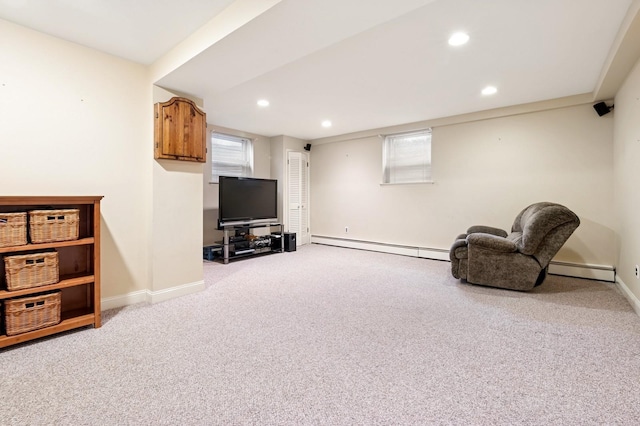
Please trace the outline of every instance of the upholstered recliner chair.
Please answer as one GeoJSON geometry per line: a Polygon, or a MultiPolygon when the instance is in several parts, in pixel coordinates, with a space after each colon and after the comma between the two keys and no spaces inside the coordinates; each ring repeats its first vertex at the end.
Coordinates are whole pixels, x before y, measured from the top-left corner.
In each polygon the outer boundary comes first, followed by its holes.
{"type": "Polygon", "coordinates": [[[454,277],[475,284],[518,290],[529,290],[543,282],[546,277],[548,264],[578,226],[580,222],[579,218],[569,209],[561,205],[548,202],[541,202],[529,206],[518,214],[509,233],[501,229],[485,226],[471,226],[465,234],[458,235],[449,252],[452,265],[452,273],[454,277]]]}

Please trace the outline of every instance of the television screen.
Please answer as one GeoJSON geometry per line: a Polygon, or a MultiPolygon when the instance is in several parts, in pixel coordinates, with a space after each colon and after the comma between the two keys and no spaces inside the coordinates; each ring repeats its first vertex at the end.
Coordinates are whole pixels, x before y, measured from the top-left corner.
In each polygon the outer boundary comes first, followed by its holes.
{"type": "Polygon", "coordinates": [[[228,225],[237,225],[273,221],[277,221],[277,180],[236,177],[228,177],[220,176],[219,181],[219,228],[228,225]]]}

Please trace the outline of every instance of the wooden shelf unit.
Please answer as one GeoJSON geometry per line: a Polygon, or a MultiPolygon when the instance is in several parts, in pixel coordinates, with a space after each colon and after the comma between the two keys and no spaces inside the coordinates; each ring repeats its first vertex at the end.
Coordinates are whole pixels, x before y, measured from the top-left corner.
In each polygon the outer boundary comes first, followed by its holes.
{"type": "Polygon", "coordinates": [[[101,327],[100,286],[100,203],[103,196],[0,196],[0,212],[27,212],[31,210],[52,209],[79,209],[79,239],[70,241],[33,244],[0,248],[0,257],[45,249],[54,249],[58,252],[60,279],[57,283],[48,285],[11,291],[7,290],[3,258],[0,263],[0,303],[7,299],[22,297],[53,290],[61,290],[61,320],[59,324],[11,336],[4,335],[4,310],[2,310],[2,327],[0,327],[0,348],[9,346],[73,329],[91,325],[95,328],[101,327]]]}

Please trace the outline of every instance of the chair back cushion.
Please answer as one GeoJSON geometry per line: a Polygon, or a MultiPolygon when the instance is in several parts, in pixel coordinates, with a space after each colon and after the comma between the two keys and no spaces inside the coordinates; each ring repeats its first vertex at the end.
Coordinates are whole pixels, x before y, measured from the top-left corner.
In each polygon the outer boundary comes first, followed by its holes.
{"type": "Polygon", "coordinates": [[[562,246],[580,223],[579,218],[569,209],[559,204],[548,202],[543,202],[529,205],[517,216],[512,227],[511,239],[515,240],[519,253],[535,256],[542,267],[546,267],[549,262],[562,246]]]}

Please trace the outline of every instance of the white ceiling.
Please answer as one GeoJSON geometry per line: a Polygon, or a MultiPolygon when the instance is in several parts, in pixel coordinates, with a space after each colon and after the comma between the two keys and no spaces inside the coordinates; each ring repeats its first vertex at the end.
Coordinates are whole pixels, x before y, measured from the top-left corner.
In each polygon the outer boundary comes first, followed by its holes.
{"type": "Polygon", "coordinates": [[[218,14],[235,0],[182,0],[178,1],[164,0],[0,0],[0,18],[67,40],[142,64],[151,64],[173,47],[218,14]]]}
{"type": "MultiPolygon", "coordinates": [[[[286,135],[310,140],[329,136],[586,93],[594,92],[612,46],[632,0],[283,0],[157,82],[161,86],[202,98],[210,123],[268,136],[286,135]],[[462,29],[472,37],[467,45],[455,48],[447,44],[448,36],[462,29]],[[487,85],[497,86],[498,92],[490,98],[479,93],[487,85]],[[267,108],[259,108],[255,102],[264,97],[272,104],[267,108]],[[333,122],[331,129],[319,126],[325,118],[333,122]]],[[[134,61],[149,65],[235,0],[134,0],[0,0],[0,17],[72,41],[134,61]]]]}

